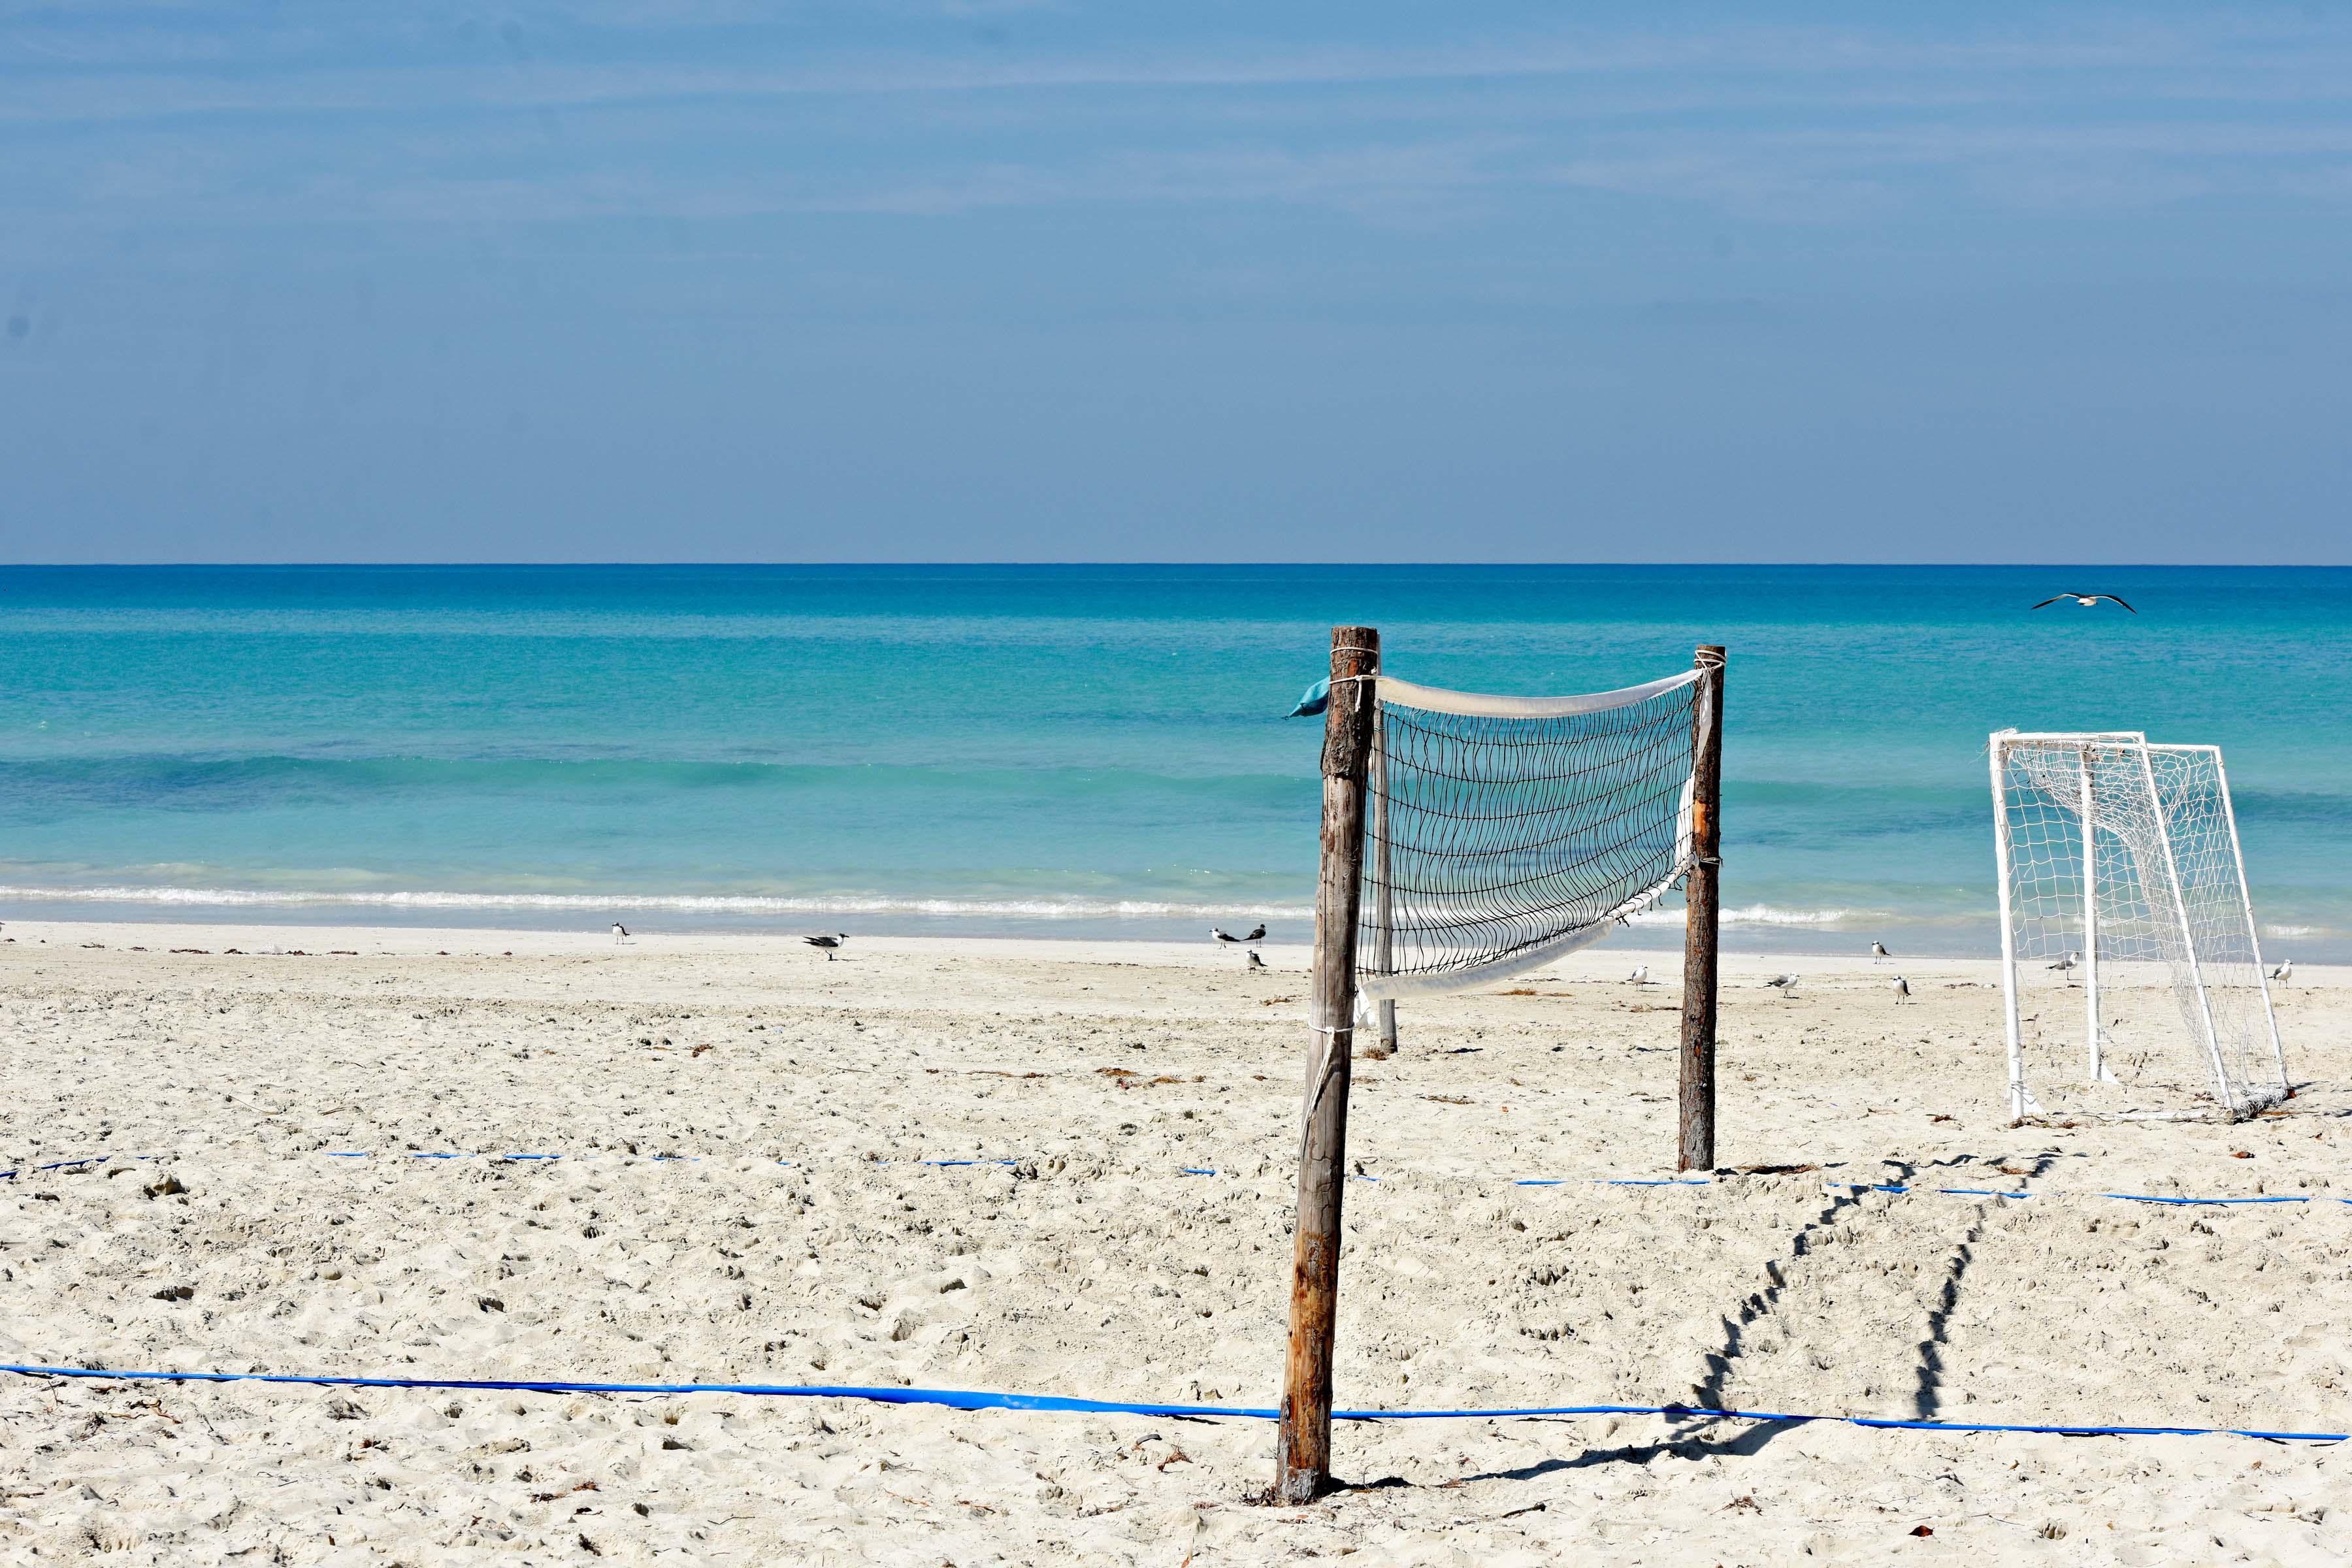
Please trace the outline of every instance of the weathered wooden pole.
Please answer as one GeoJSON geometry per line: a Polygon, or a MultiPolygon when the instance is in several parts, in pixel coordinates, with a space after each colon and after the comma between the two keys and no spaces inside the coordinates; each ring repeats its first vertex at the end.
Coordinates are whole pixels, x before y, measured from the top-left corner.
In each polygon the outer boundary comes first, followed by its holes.
{"type": "Polygon", "coordinates": [[[1706,644],[1696,648],[1695,662],[1699,674],[1694,715],[1693,864],[1685,878],[1686,933],[1680,1052],[1678,1170],[1713,1169],[1716,1160],[1716,1053],[1717,1019],[1721,747],[1726,649],[1706,644]]]}
{"type": "Polygon", "coordinates": [[[1310,1036],[1305,1089],[1287,1345],[1280,1413],[1274,1500],[1284,1505],[1312,1501],[1329,1487],[1333,1359],[1343,1189],[1347,1103],[1350,1079],[1366,787],[1375,699],[1372,676],[1379,668],[1379,633],[1369,626],[1337,626],[1332,632],[1330,695],[1322,757],[1322,813],[1310,1036]]]}

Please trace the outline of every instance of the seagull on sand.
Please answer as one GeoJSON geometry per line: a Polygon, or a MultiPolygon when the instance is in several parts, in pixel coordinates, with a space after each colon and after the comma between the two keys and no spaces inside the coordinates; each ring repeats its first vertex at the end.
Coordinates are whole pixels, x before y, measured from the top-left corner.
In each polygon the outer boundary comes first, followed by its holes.
{"type": "Polygon", "coordinates": [[[2067,592],[2045,600],[2032,607],[2037,609],[2071,599],[2084,608],[2091,608],[2103,600],[2115,603],[2136,616],[2136,609],[2119,597],[2106,594],[2084,594],[2067,592]]]}
{"type": "Polygon", "coordinates": [[[1883,961],[1892,956],[1889,952],[1881,942],[1874,940],[1871,945],[1871,952],[1874,962],[1883,961]]]}
{"type": "Polygon", "coordinates": [[[1241,939],[1244,942],[1264,941],[1267,933],[1267,927],[1261,921],[1248,933],[1241,939]]]}
{"type": "Polygon", "coordinates": [[[623,923],[615,921],[612,928],[615,944],[618,945],[629,938],[630,933],[627,929],[623,923]]]}
{"type": "Polygon", "coordinates": [[[2048,964],[2046,968],[2067,974],[2079,964],[2081,955],[2078,951],[2070,951],[2061,961],[2048,964]]]}
{"type": "Polygon", "coordinates": [[[1246,952],[1247,968],[1255,971],[1262,971],[1267,968],[1257,952],[1253,949],[1246,952]]]}
{"type": "Polygon", "coordinates": [[[2290,958],[2268,973],[2267,978],[2284,984],[2291,981],[2294,964],[2290,958]]]}
{"type": "Polygon", "coordinates": [[[1783,973],[1764,983],[1768,988],[1777,988],[1782,991],[1784,997],[1794,996],[1799,982],[1799,977],[1792,973],[1783,973]]]}
{"type": "Polygon", "coordinates": [[[1221,928],[1213,928],[1212,934],[1213,940],[1229,946],[1241,944],[1244,940],[1223,931],[1221,928]]]}
{"type": "Polygon", "coordinates": [[[1637,986],[1644,985],[1648,983],[1649,966],[1644,964],[1636,967],[1628,977],[1626,983],[1637,986]]]}
{"type": "Polygon", "coordinates": [[[1905,978],[1899,974],[1893,978],[1892,987],[1897,1005],[1910,999],[1911,992],[1905,978]]]}
{"type": "Polygon", "coordinates": [[[803,942],[824,952],[827,962],[833,962],[837,951],[845,945],[848,936],[845,931],[835,933],[804,936],[803,942]]]}

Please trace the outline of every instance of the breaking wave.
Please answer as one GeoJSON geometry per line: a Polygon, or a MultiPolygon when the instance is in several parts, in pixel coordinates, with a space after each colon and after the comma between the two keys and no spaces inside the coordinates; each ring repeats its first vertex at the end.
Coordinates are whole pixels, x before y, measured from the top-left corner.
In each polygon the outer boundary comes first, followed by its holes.
{"type": "Polygon", "coordinates": [[[279,889],[133,886],[57,887],[0,885],[0,900],[226,908],[305,907],[406,910],[520,910],[593,913],[619,910],[654,910],[698,914],[908,914],[933,917],[1096,921],[1125,919],[1232,918],[1237,909],[1268,920],[1312,920],[1312,905],[1262,905],[1242,898],[1216,903],[1096,898],[956,898],[846,894],[838,896],[698,894],[571,893],[279,889]]]}

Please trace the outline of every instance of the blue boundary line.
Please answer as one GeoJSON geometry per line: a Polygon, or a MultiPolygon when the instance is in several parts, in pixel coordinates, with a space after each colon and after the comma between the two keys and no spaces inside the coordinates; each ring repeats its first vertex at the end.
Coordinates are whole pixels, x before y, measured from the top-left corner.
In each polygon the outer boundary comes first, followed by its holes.
{"type": "MultiPolygon", "coordinates": [[[[241,1382],[336,1387],[676,1395],[711,1393],[760,1396],[843,1398],[906,1405],[936,1405],[958,1409],[1276,1419],[1279,1412],[1272,1407],[1111,1401],[1056,1395],[918,1388],[740,1384],[646,1384],[520,1379],[498,1380],[373,1377],[307,1374],[127,1371],[0,1363],[0,1372],[27,1376],[109,1381],[241,1382]]],[[[1602,1415],[1655,1415],[1675,1420],[1723,1419],[1795,1424],[1830,1422],[1877,1429],[2061,1436],[2233,1436],[2276,1441],[2344,1442],[2352,1433],[2174,1426],[2130,1426],[1970,1423],[1663,1405],[1581,1405],[1409,1410],[1333,1410],[1333,1419],[1358,1421],[1516,1418],[1602,1415]]]]}
{"type": "Polygon", "coordinates": [[[1515,1178],[1512,1185],[1530,1187],[1548,1187],[1576,1184],[1584,1182],[1599,1185],[1641,1187],[1714,1185],[1712,1180],[1701,1178],[1650,1179],[1604,1178],[1578,1179],[1574,1178],[1515,1178]]]}
{"type": "Polygon", "coordinates": [[[156,1156],[117,1156],[109,1153],[0,1172],[0,1179],[14,1179],[25,1173],[38,1173],[100,1163],[118,1158],[132,1159],[152,1162],[156,1156]]]}
{"type": "MultiPolygon", "coordinates": [[[[2101,1193],[2100,1196],[2126,1201],[2178,1205],[2263,1205],[2313,1202],[2309,1195],[2290,1195],[2240,1197],[2187,1197],[2108,1193],[2101,1193]]],[[[2352,1200],[2339,1200],[2349,1204],[2352,1200]]]]}
{"type": "MultiPolygon", "coordinates": [[[[2094,1193],[2048,1192],[1918,1186],[1895,1184],[1829,1183],[1828,1191],[1876,1192],[1897,1194],[1927,1194],[2014,1200],[2045,1197],[2087,1196],[2169,1205],[2257,1205],[2335,1201],[2352,1206],[2352,1199],[2323,1194],[2293,1194],[2222,1197],[2207,1197],[2102,1192],[2094,1193]]],[[[605,1157],[645,1160],[650,1163],[699,1163],[703,1157],[669,1155],[567,1155],[561,1153],[401,1151],[392,1157],[442,1161],[479,1159],[515,1162],[544,1162],[605,1157]]],[[[1520,1187],[1552,1187],[1580,1184],[1628,1187],[1706,1186],[1718,1184],[1706,1178],[1516,1178],[1509,1184],[1520,1187]]],[[[153,1162],[158,1156],[102,1154],[0,1171],[0,1181],[119,1159],[153,1162]]],[[[904,1162],[930,1168],[1015,1166],[1017,1160],[971,1158],[904,1162]]],[[[374,1151],[317,1151],[327,1158],[352,1160],[377,1157],[374,1151]]],[[[1186,1176],[1215,1176],[1224,1173],[1210,1167],[1180,1167],[1177,1173],[1186,1176]]],[[[1348,1179],[1377,1183],[1383,1178],[1359,1173],[1348,1179]]],[[[798,1163],[780,1160],[774,1163],[788,1169],[798,1163]]]]}
{"type": "MultiPolygon", "coordinates": [[[[1877,1184],[1829,1184],[1829,1190],[1898,1194],[1923,1193],[2010,1199],[2080,1195],[2170,1205],[2257,1205],[2331,1201],[2326,1195],[2304,1194],[2262,1195],[2247,1197],[2197,1197],[2103,1192],[2078,1194],[2061,1192],[2042,1194],[1987,1189],[1934,1188],[1877,1184]]],[[[2333,1199],[2352,1205],[2352,1197],[2333,1199]]]]}

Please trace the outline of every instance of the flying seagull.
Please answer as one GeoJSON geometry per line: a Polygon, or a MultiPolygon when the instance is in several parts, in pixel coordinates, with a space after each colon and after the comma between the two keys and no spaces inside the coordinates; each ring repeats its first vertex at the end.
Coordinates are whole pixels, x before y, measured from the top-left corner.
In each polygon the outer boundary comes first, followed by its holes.
{"type": "Polygon", "coordinates": [[[1883,961],[1892,956],[1888,951],[1882,942],[1874,940],[1871,944],[1871,951],[1874,962],[1883,961]]]}
{"type": "Polygon", "coordinates": [[[2068,973],[2079,964],[2081,954],[2076,951],[2071,951],[2061,960],[2047,965],[2048,969],[2068,973]]]}
{"type": "Polygon", "coordinates": [[[629,938],[630,933],[625,926],[620,922],[615,921],[612,928],[616,946],[629,938]]]}
{"type": "Polygon", "coordinates": [[[1899,974],[1894,977],[1892,986],[1898,1005],[1911,997],[1911,992],[1905,978],[1899,974]]]}
{"type": "Polygon", "coordinates": [[[2268,978],[2284,984],[2291,981],[2293,967],[2293,960],[2289,958],[2269,973],[2268,978]]]}
{"type": "Polygon", "coordinates": [[[1253,949],[1246,952],[1247,967],[1252,970],[1265,970],[1266,967],[1258,952],[1253,949]]]}
{"type": "Polygon", "coordinates": [[[1784,997],[1793,996],[1799,983],[1799,978],[1796,974],[1783,973],[1764,983],[1768,988],[1778,988],[1783,991],[1784,997]]]}
{"type": "Polygon", "coordinates": [[[1626,983],[1638,986],[1645,985],[1648,980],[1649,969],[1648,965],[1644,964],[1636,967],[1630,974],[1626,983]]]}
{"type": "Polygon", "coordinates": [[[2136,615],[2136,609],[2119,597],[2109,594],[2084,594],[2067,592],[2045,600],[2032,607],[2038,609],[2070,599],[2075,601],[2081,607],[2091,608],[2103,600],[2112,602],[2136,615]]]}
{"type": "Polygon", "coordinates": [[[832,962],[837,951],[845,945],[848,936],[845,931],[803,937],[804,942],[824,951],[828,962],[832,962]]]}

